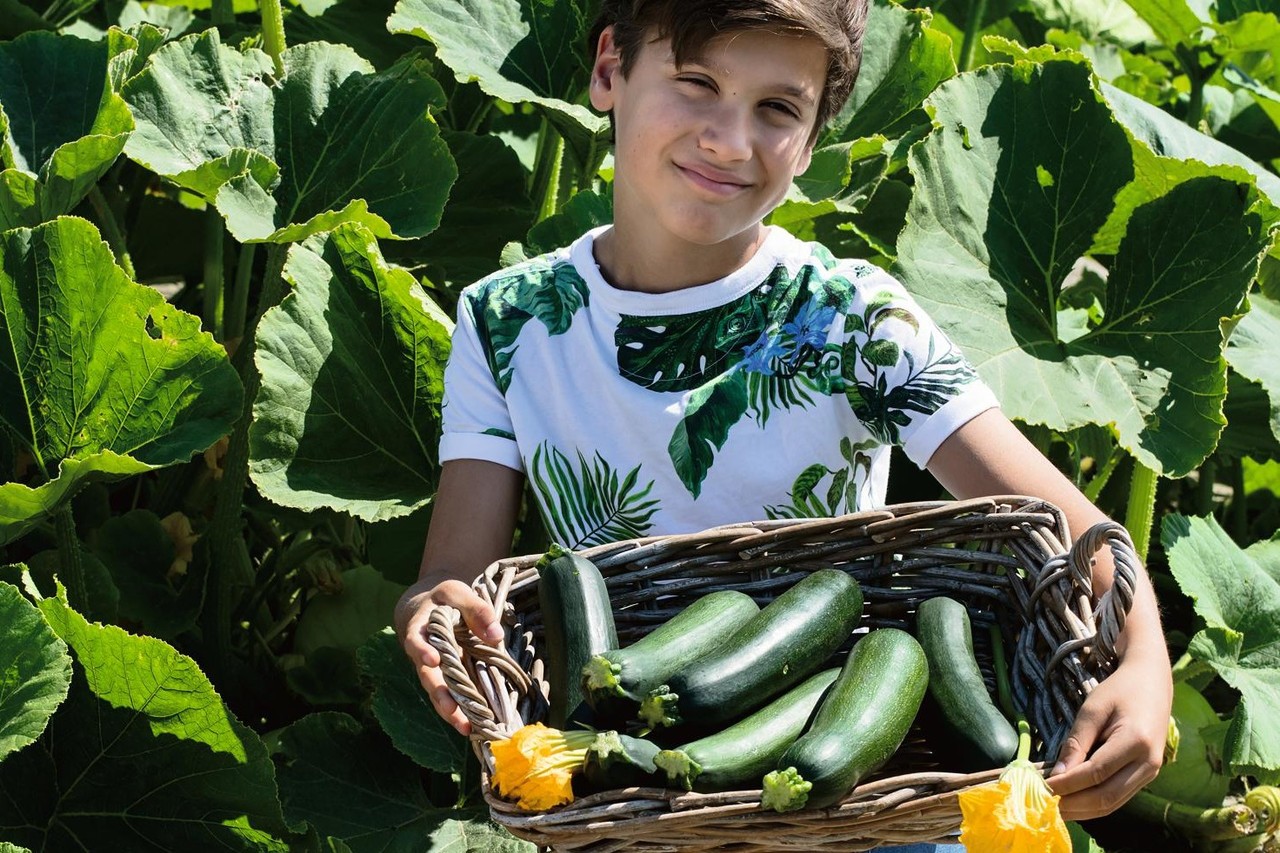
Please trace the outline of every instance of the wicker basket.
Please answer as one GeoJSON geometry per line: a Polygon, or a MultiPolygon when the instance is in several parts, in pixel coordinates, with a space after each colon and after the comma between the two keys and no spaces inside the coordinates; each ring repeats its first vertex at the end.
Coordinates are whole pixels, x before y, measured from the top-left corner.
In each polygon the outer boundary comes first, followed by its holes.
{"type": "MultiPolygon", "coordinates": [[[[730,588],[747,592],[763,605],[810,571],[834,567],[852,574],[863,586],[865,627],[911,627],[916,603],[943,593],[964,602],[976,627],[997,624],[1012,652],[1011,678],[1015,702],[1031,722],[1037,739],[1033,759],[1052,760],[1064,739],[1084,698],[1115,666],[1114,644],[1131,603],[1138,562],[1125,529],[1111,522],[1091,528],[1068,554],[1062,543],[1071,541],[1064,515],[1053,505],[1031,498],[1013,496],[892,506],[836,518],[770,521],[718,527],[694,534],[642,538],[581,551],[599,567],[611,590],[619,636],[624,644],[637,639],[707,592],[730,588]],[[1093,555],[1105,544],[1116,562],[1114,584],[1094,609],[1090,569],[1093,555]]],[[[590,795],[548,812],[525,812],[493,794],[488,781],[493,762],[487,743],[545,716],[547,687],[537,650],[541,635],[534,564],[539,554],[496,561],[474,583],[476,591],[493,603],[506,628],[505,648],[484,646],[465,629],[452,607],[434,610],[428,630],[431,642],[441,651],[445,678],[472,726],[472,744],[483,766],[482,790],[494,820],[519,837],[562,851],[857,851],[913,842],[944,841],[960,827],[957,791],[998,777],[999,769],[970,775],[945,771],[922,733],[915,729],[890,763],[831,808],[779,814],[759,807],[760,790],[703,794],[656,788],[630,788],[590,795]]],[[[983,675],[993,681],[988,630],[974,630],[983,675]]]]}

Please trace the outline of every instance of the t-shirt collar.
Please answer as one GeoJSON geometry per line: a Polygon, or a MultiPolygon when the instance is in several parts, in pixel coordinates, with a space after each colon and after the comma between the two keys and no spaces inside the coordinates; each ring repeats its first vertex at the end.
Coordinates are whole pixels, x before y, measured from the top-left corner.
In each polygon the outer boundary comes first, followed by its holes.
{"type": "Polygon", "coordinates": [[[617,289],[604,279],[594,257],[593,248],[595,239],[609,230],[613,225],[603,225],[588,231],[574,242],[569,249],[571,262],[590,289],[591,297],[595,304],[620,314],[650,316],[691,313],[724,305],[744,295],[766,278],[786,254],[786,243],[791,237],[785,230],[775,226],[768,226],[766,238],[751,258],[742,266],[723,278],[703,284],[663,293],[652,293],[617,289]]]}

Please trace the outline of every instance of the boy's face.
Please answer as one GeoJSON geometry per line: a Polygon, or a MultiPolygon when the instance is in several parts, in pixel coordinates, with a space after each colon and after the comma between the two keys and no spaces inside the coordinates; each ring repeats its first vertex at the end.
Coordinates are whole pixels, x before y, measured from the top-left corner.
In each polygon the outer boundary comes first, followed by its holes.
{"type": "Polygon", "coordinates": [[[808,168],[812,147],[810,141],[825,80],[828,55],[818,38],[752,30],[729,32],[710,41],[701,54],[677,68],[668,41],[644,41],[628,76],[624,78],[610,27],[601,36],[591,82],[591,100],[596,109],[613,112],[615,128],[615,214],[620,222],[624,216],[696,245],[716,245],[750,233],[782,201],[794,177],[808,168]]]}

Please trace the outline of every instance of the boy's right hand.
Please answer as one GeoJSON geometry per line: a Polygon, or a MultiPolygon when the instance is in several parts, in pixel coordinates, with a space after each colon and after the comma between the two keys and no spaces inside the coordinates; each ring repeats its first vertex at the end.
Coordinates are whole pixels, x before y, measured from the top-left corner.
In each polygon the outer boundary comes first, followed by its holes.
{"type": "Polygon", "coordinates": [[[502,640],[503,632],[493,608],[466,584],[458,580],[445,580],[438,583],[422,580],[408,588],[396,604],[394,621],[397,633],[406,654],[414,664],[419,679],[437,713],[463,736],[470,735],[470,724],[449,691],[440,668],[439,652],[426,640],[429,615],[439,605],[449,605],[460,611],[465,622],[472,632],[484,642],[494,645],[502,640]]]}

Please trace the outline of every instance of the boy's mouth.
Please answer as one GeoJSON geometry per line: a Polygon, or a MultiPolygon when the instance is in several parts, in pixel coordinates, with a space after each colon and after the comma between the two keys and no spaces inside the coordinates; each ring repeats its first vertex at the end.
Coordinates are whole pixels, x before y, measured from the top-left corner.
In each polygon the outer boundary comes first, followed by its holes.
{"type": "Polygon", "coordinates": [[[677,168],[691,183],[702,188],[721,195],[731,195],[750,185],[732,176],[713,169],[699,165],[693,166],[687,166],[676,163],[677,168]]]}

